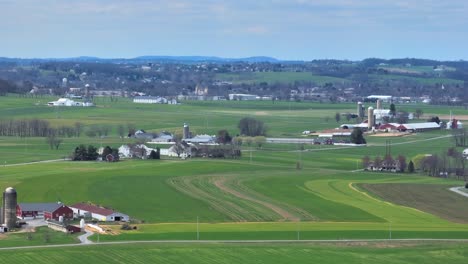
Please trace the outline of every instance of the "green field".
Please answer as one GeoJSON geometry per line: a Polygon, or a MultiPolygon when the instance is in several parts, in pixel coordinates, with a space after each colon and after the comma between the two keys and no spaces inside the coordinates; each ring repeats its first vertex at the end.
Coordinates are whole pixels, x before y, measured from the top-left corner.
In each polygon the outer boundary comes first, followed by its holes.
{"type": "Polygon", "coordinates": [[[323,85],[326,83],[332,83],[336,82],[343,83],[349,82],[348,80],[340,78],[335,77],[318,75],[308,72],[254,72],[252,73],[239,73],[231,74],[227,73],[221,74],[217,74],[216,78],[220,80],[233,82],[234,83],[244,83],[249,84],[256,83],[260,83],[264,82],[269,84],[280,83],[293,83],[296,81],[301,81],[312,82],[318,85],[323,85]]]}
{"type": "MultiPolygon", "coordinates": [[[[454,196],[446,188],[464,184],[458,180],[434,178],[412,174],[375,173],[359,171],[362,156],[384,156],[386,140],[392,140],[392,155],[405,155],[408,161],[417,155],[443,152],[453,144],[448,131],[443,130],[392,138],[367,136],[368,147],[305,145],[302,152],[297,144],[266,144],[260,149],[244,145],[241,159],[198,159],[127,160],[116,163],[59,161],[44,163],[21,164],[27,162],[61,159],[68,156],[78,144],[90,144],[116,147],[134,140],[118,138],[116,131],[117,124],[134,124],[136,128],[154,132],[161,131],[180,132],[183,123],[187,122],[195,132],[212,134],[221,129],[228,129],[232,135],[238,134],[237,123],[242,117],[252,116],[265,122],[270,137],[300,137],[303,130],[319,130],[338,126],[333,117],[336,112],[354,112],[355,104],[329,104],[286,102],[187,102],[180,105],[137,105],[124,98],[112,103],[108,98],[98,98],[96,108],[53,108],[42,105],[54,98],[21,98],[10,96],[0,98],[0,115],[2,120],[39,118],[48,120],[53,126],[72,125],[78,121],[85,124],[85,131],[92,124],[112,126],[112,132],[106,138],[90,138],[85,136],[65,138],[58,150],[50,150],[44,138],[0,137],[0,190],[12,185],[17,189],[19,202],[50,202],[61,201],[65,203],[90,202],[115,209],[131,216],[137,229],[123,232],[118,224],[107,226],[118,235],[93,235],[92,241],[197,240],[197,225],[199,238],[203,240],[249,240],[362,239],[390,239],[419,238],[468,239],[468,226],[465,219],[455,220],[427,208],[436,208],[454,196]],[[429,206],[420,208],[402,195],[397,200],[367,186],[387,186],[391,183],[395,186],[432,186],[438,193],[425,192],[424,201],[429,206]],[[301,170],[295,169],[298,162],[303,166],[301,170]],[[333,121],[324,121],[326,115],[333,121]]],[[[406,248],[380,247],[369,245],[361,248],[347,247],[343,251],[337,250],[338,246],[296,245],[289,246],[259,245],[250,250],[245,245],[180,245],[173,247],[162,245],[120,245],[71,248],[51,249],[41,251],[42,257],[50,256],[54,261],[65,260],[82,252],[88,252],[91,260],[108,254],[111,258],[124,260],[135,254],[140,262],[159,260],[163,262],[175,263],[192,252],[193,263],[219,263],[218,259],[248,259],[249,254],[256,254],[264,263],[272,262],[267,253],[289,256],[285,261],[303,262],[311,254],[319,260],[329,255],[329,261],[351,256],[349,263],[362,262],[363,258],[375,258],[376,262],[390,260],[394,263],[403,263],[407,260],[424,261],[429,256],[417,254],[421,249],[434,253],[433,260],[455,260],[467,254],[465,245],[444,245],[445,251],[429,244],[406,248]],[[407,257],[394,258],[397,253],[407,257]],[[217,256],[207,257],[210,251],[217,256]]],[[[459,108],[452,109],[422,105],[397,105],[397,109],[412,111],[421,107],[427,116],[445,114],[451,110],[458,115],[467,114],[466,110],[459,108]]],[[[23,245],[14,234],[8,234],[1,240],[0,247],[23,245]]],[[[457,196],[457,203],[451,204],[451,211],[465,210],[468,200],[457,196]]],[[[40,250],[27,249],[18,262],[25,261],[40,250]]],[[[76,239],[55,239],[51,243],[71,243],[76,239]]],[[[45,244],[38,239],[35,244],[45,244]]]]}
{"type": "Polygon", "coordinates": [[[437,245],[390,242],[381,242],[377,243],[369,243],[349,244],[345,243],[329,244],[266,244],[259,245],[253,244],[209,244],[205,245],[191,244],[165,244],[108,245],[68,248],[32,249],[16,250],[18,251],[4,250],[0,251],[0,258],[7,263],[83,263],[83,261],[93,263],[198,263],[203,264],[226,263],[342,263],[389,263],[393,264],[412,263],[463,263],[468,255],[468,248],[466,244],[441,243],[437,245]]]}

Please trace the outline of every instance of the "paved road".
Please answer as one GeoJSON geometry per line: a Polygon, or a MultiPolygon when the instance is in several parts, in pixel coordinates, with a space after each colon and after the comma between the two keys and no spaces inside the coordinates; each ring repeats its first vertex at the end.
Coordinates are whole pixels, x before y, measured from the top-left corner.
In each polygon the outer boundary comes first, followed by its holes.
{"type": "Polygon", "coordinates": [[[79,239],[81,244],[90,244],[95,243],[91,241],[87,238],[90,236],[94,234],[94,233],[90,231],[85,229],[85,234],[79,236],[78,239],[79,239]]]}
{"type": "Polygon", "coordinates": [[[10,250],[33,249],[51,248],[72,247],[88,246],[107,245],[113,245],[146,244],[222,244],[265,244],[298,243],[349,243],[372,242],[459,242],[468,243],[468,239],[342,239],[338,240],[157,240],[135,241],[126,241],[104,242],[88,244],[81,243],[79,244],[62,244],[52,245],[30,246],[10,247],[0,248],[0,250],[10,250]]]}
{"type": "Polygon", "coordinates": [[[454,192],[463,196],[468,197],[468,193],[466,192],[462,192],[464,191],[459,190],[459,188],[466,188],[463,186],[459,187],[453,187],[449,189],[449,190],[454,192]]]}

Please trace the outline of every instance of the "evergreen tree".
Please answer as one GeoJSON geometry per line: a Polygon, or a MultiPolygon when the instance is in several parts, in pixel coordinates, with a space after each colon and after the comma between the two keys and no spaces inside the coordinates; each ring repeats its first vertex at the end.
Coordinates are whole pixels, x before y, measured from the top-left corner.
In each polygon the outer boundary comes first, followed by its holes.
{"type": "Polygon", "coordinates": [[[364,138],[362,130],[358,128],[354,128],[352,133],[351,134],[351,142],[355,144],[366,144],[366,140],[364,138]]]}
{"type": "Polygon", "coordinates": [[[415,170],[413,161],[411,159],[408,165],[408,172],[410,173],[414,173],[415,170]]]}

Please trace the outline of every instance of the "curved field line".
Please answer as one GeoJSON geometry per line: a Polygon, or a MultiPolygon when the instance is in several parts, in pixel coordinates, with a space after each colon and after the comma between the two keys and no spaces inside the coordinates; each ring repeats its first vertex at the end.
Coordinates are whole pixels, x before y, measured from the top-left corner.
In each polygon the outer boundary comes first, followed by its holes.
{"type": "Polygon", "coordinates": [[[203,176],[169,178],[166,182],[178,191],[208,204],[215,210],[225,215],[232,220],[241,222],[248,221],[289,221],[310,220],[317,220],[317,218],[302,209],[278,202],[251,190],[243,185],[238,177],[216,176],[205,175],[203,176]]]}
{"type": "MultiPolygon", "coordinates": [[[[285,209],[297,217],[299,221],[302,220],[311,220],[315,221],[319,220],[318,218],[307,211],[301,208],[293,206],[284,202],[280,202],[264,195],[254,191],[243,184],[243,182],[248,179],[244,177],[239,179],[235,181],[233,186],[237,187],[241,191],[250,194],[248,195],[255,198],[258,200],[264,201],[279,207],[285,209]]],[[[301,187],[297,186],[299,189],[301,187]]]]}
{"type": "Polygon", "coordinates": [[[254,197],[250,196],[245,193],[242,193],[230,188],[225,184],[226,180],[226,179],[221,178],[214,181],[214,185],[218,187],[220,189],[237,197],[256,203],[263,205],[265,207],[270,209],[282,217],[283,218],[279,220],[285,220],[298,221],[299,219],[298,217],[278,206],[267,202],[256,199],[254,197]]]}

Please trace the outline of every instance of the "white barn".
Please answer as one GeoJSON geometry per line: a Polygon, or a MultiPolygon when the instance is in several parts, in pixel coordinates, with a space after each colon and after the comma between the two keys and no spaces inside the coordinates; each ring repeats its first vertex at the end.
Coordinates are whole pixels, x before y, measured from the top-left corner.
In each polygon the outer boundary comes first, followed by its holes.
{"type": "Polygon", "coordinates": [[[146,96],[135,96],[133,100],[134,103],[138,103],[157,104],[167,104],[168,102],[168,100],[167,99],[162,97],[146,96]]]}
{"type": "Polygon", "coordinates": [[[130,219],[128,215],[109,209],[88,204],[84,203],[78,203],[71,206],[70,207],[73,211],[75,217],[90,217],[99,221],[111,222],[114,221],[122,221],[126,222],[130,219]]]}

